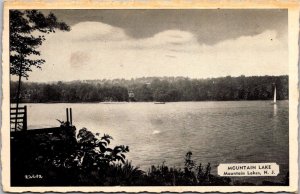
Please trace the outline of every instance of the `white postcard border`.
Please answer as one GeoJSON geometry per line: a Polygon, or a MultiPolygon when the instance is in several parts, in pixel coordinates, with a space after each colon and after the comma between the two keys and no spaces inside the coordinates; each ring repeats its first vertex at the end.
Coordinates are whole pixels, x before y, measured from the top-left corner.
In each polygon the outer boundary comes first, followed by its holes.
{"type": "Polygon", "coordinates": [[[294,0],[290,1],[236,1],[232,0],[214,1],[196,1],[192,0],[188,1],[179,0],[175,1],[154,1],[150,2],[146,1],[87,1],[60,1],[56,0],[50,1],[41,1],[33,0],[28,2],[16,1],[5,2],[3,13],[4,22],[3,23],[4,30],[3,31],[2,78],[2,89],[3,93],[2,106],[2,125],[1,132],[2,148],[1,152],[2,168],[2,182],[4,191],[17,192],[24,192],[28,191],[35,192],[44,192],[48,191],[59,192],[81,191],[82,192],[139,192],[147,191],[148,192],[161,192],[165,191],[172,192],[252,192],[277,192],[281,191],[292,192],[296,192],[298,187],[298,121],[297,112],[299,95],[298,84],[298,59],[299,51],[298,47],[299,25],[299,2],[294,0]],[[9,21],[8,14],[10,9],[67,9],[123,9],[141,8],[154,9],[180,9],[197,9],[204,8],[208,9],[223,8],[245,9],[250,8],[256,8],[261,9],[265,8],[276,9],[289,9],[288,19],[289,39],[289,132],[289,158],[290,186],[182,186],[162,187],[158,186],[152,187],[139,187],[135,186],[109,187],[10,187],[10,137],[9,110],[10,106],[9,87],[9,40],[8,42],[9,32],[8,27],[9,21]]]}

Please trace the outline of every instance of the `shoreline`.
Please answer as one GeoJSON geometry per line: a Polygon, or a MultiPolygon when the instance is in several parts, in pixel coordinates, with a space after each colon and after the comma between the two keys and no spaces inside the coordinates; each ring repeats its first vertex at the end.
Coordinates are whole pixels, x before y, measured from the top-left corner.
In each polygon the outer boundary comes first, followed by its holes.
{"type": "MultiPolygon", "coordinates": [[[[133,104],[138,103],[154,103],[158,101],[137,101],[133,102],[123,101],[116,101],[106,102],[102,101],[92,102],[64,102],[57,101],[53,102],[20,102],[20,104],[129,104],[129,103],[133,104]]],[[[165,102],[166,104],[169,103],[180,103],[184,102],[188,103],[195,102],[232,102],[267,102],[269,101],[271,104],[272,100],[207,100],[208,101],[205,100],[201,101],[173,101],[165,102]]],[[[289,101],[289,99],[285,99],[283,100],[277,100],[277,102],[289,101]]],[[[9,103],[12,104],[16,104],[14,101],[13,103],[9,103]]]]}

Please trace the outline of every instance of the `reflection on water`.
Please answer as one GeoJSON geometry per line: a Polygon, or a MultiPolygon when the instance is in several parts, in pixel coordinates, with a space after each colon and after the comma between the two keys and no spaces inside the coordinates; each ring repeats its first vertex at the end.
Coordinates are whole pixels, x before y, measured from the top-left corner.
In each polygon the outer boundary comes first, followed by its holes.
{"type": "MultiPolygon", "coordinates": [[[[34,128],[60,125],[55,119],[65,120],[65,108],[73,107],[73,122],[77,128],[86,127],[95,132],[110,134],[114,138],[113,145],[122,144],[130,146],[130,151],[127,155],[128,159],[145,170],[151,165],[161,164],[164,160],[169,166],[183,166],[185,153],[192,150],[195,161],[205,163],[211,162],[212,166],[216,166],[220,163],[255,162],[277,162],[280,166],[280,176],[268,180],[281,180],[288,171],[288,101],[280,101],[274,106],[268,101],[239,101],[237,102],[177,102],[163,104],[143,103],[104,104],[98,103],[58,104],[28,104],[28,110],[29,128],[34,128]]],[[[257,181],[268,178],[247,179],[247,181],[257,181]]],[[[216,174],[216,167],[211,171],[216,174]]]]}
{"type": "Polygon", "coordinates": [[[277,112],[278,108],[277,109],[277,104],[273,104],[274,109],[273,113],[274,112],[273,116],[274,114],[274,117],[277,116],[277,112]]]}

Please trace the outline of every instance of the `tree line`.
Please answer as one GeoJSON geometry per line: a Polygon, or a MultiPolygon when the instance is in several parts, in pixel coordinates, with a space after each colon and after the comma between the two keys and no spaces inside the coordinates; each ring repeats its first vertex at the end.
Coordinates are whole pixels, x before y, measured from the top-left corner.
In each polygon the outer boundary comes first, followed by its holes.
{"type": "MultiPolygon", "coordinates": [[[[273,98],[275,85],[276,87],[278,100],[284,100],[288,99],[288,75],[282,76],[254,76],[248,77],[244,76],[234,77],[229,76],[225,77],[204,79],[192,79],[184,77],[146,77],[127,80],[123,79],[105,80],[90,80],[66,82],[44,83],[24,82],[23,87],[24,89],[21,95],[22,102],[92,102],[115,101],[142,101],[140,102],[155,101],[171,102],[180,101],[213,101],[246,100],[269,100],[273,98]]],[[[14,103],[17,90],[17,82],[12,81],[10,86],[11,100],[14,103]]]]}

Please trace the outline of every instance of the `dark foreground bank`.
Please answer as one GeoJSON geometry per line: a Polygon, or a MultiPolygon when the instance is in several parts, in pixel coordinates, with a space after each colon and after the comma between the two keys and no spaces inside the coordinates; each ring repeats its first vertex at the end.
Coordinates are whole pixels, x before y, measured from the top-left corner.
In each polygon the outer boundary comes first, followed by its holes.
{"type": "MultiPolygon", "coordinates": [[[[228,177],[221,177],[211,174],[211,168],[210,164],[204,165],[197,163],[192,158],[192,152],[188,152],[184,158],[184,168],[169,167],[163,164],[156,166],[151,166],[147,172],[141,170],[127,161],[125,155],[129,150],[128,146],[121,145],[110,149],[109,145],[112,137],[108,135],[98,133],[94,134],[84,128],[80,130],[76,137],[76,128],[63,124],[60,127],[28,131],[11,132],[11,186],[113,186],[117,185],[126,186],[174,186],[178,185],[197,186],[195,185],[203,186],[207,185],[216,186],[245,185],[253,185],[252,183],[238,182],[234,182],[228,177]]],[[[259,185],[276,185],[280,186],[289,184],[288,176],[281,182],[274,182],[264,181],[259,185]]]]}

